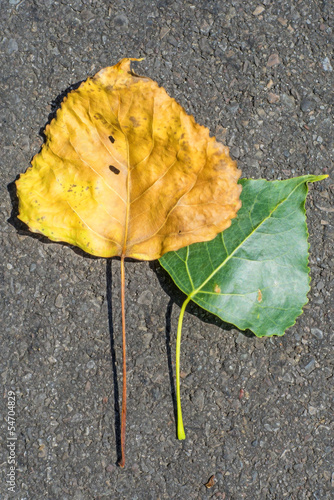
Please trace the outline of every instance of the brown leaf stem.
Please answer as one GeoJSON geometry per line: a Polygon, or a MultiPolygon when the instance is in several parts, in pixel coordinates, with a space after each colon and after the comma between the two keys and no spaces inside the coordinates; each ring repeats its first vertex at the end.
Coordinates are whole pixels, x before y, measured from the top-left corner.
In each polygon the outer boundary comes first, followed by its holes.
{"type": "Polygon", "coordinates": [[[121,459],[119,462],[119,466],[124,469],[125,463],[125,442],[126,420],[126,355],[126,342],[125,319],[125,273],[124,258],[124,254],[122,254],[121,259],[121,299],[122,321],[122,340],[123,374],[123,382],[122,403],[121,426],[121,459]]]}

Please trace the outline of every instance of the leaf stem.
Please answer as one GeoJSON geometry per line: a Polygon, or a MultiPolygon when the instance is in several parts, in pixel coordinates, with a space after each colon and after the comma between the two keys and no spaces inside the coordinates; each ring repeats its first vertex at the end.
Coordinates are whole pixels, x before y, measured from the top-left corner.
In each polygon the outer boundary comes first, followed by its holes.
{"type": "Polygon", "coordinates": [[[177,410],[177,436],[180,441],[186,438],[183,424],[181,404],[180,389],[180,360],[181,338],[182,328],[184,313],[188,303],[191,299],[190,295],[184,302],[181,309],[179,317],[177,333],[176,348],[176,388],[177,410]]]}
{"type": "Polygon", "coordinates": [[[126,341],[125,318],[125,273],[124,258],[124,254],[122,254],[121,259],[121,301],[122,323],[122,337],[123,377],[122,407],[121,422],[121,459],[119,462],[119,466],[124,469],[125,463],[125,442],[126,420],[126,395],[127,397],[126,388],[126,341]]]}

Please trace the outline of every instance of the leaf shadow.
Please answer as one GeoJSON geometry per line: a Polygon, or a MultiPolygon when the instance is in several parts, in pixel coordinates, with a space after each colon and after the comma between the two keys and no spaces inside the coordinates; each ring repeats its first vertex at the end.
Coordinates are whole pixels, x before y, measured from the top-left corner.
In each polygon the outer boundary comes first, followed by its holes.
{"type": "Polygon", "coordinates": [[[106,268],[106,292],[108,315],[110,342],[110,349],[112,365],[113,378],[114,392],[113,390],[114,400],[114,415],[115,437],[116,443],[117,465],[122,458],[121,443],[121,417],[119,401],[119,389],[117,371],[117,362],[115,346],[115,341],[113,323],[112,294],[112,259],[107,259],[106,268]]]}
{"type": "Polygon", "coordinates": [[[82,80],[78,82],[69,86],[56,97],[51,103],[51,110],[48,116],[47,122],[45,124],[39,131],[39,135],[45,140],[45,135],[44,131],[47,125],[51,123],[51,122],[56,116],[58,109],[60,108],[63,101],[71,91],[78,89],[79,87],[85,80],[82,80]]]}
{"type": "Polygon", "coordinates": [[[166,351],[167,357],[167,362],[169,377],[170,386],[172,401],[174,417],[175,431],[175,436],[177,440],[177,404],[175,384],[173,368],[171,350],[171,322],[173,305],[174,301],[171,297],[167,306],[165,318],[166,322],[165,333],[166,351]]]}

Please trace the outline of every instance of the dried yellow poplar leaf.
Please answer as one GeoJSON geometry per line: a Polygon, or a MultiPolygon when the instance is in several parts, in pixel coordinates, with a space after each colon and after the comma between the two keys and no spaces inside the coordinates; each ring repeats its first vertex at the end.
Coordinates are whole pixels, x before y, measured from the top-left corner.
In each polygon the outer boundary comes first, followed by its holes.
{"type": "Polygon", "coordinates": [[[17,182],[19,201],[19,217],[33,231],[43,234],[52,240],[68,242],[93,255],[105,257],[120,256],[146,260],[158,259],[166,252],[197,242],[208,241],[228,227],[241,205],[239,198],[241,188],[237,183],[240,172],[229,156],[228,149],[209,136],[209,130],[197,124],[192,116],[187,115],[182,107],[151,79],[135,75],[130,68],[130,59],[123,59],[116,65],[102,70],[68,94],[56,116],[45,130],[46,141],[40,153],[35,156],[30,167],[17,182]]]}

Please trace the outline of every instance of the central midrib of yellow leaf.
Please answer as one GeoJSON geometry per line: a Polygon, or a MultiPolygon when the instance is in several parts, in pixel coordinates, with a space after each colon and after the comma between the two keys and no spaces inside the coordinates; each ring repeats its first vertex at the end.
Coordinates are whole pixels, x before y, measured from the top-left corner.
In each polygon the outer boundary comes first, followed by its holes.
{"type": "Polygon", "coordinates": [[[126,136],[126,134],[124,134],[125,140],[126,140],[127,150],[127,171],[126,188],[127,196],[126,205],[125,226],[124,239],[122,252],[122,256],[126,256],[126,251],[128,236],[129,221],[130,211],[130,200],[131,178],[130,171],[131,167],[129,161],[130,157],[129,152],[129,145],[128,140],[126,136]]]}

